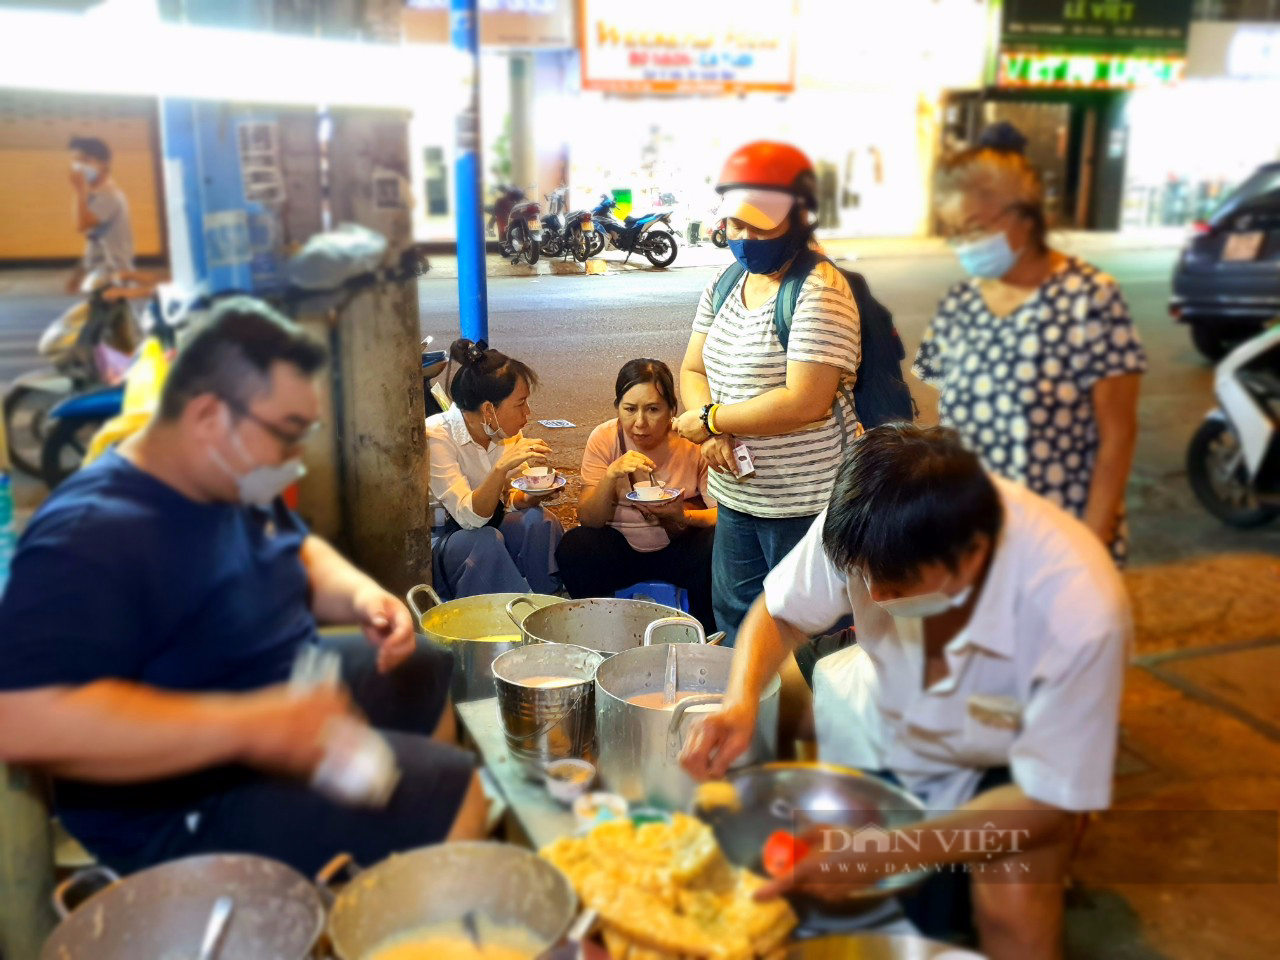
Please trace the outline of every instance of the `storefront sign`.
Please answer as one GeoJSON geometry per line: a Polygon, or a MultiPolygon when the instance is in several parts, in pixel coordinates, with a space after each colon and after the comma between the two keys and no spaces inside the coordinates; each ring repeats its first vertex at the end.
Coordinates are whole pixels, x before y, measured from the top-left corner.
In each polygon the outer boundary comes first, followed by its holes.
{"type": "Polygon", "coordinates": [[[651,0],[645,4],[627,0],[581,0],[581,40],[584,89],[618,93],[694,93],[791,92],[794,88],[795,0],[651,0]]]}
{"type": "MultiPolygon", "coordinates": [[[[485,47],[520,49],[572,49],[576,44],[574,25],[574,0],[479,0],[480,18],[480,43],[485,47]]],[[[449,22],[450,0],[407,0],[402,20],[405,39],[415,43],[448,44],[450,40],[449,22]]]]}
{"type": "Polygon", "coordinates": [[[1185,53],[1193,0],[1003,0],[1002,46],[1004,50],[1052,52],[1165,55],[1185,53]]]}
{"type": "Polygon", "coordinates": [[[1170,85],[1182,80],[1186,61],[1180,57],[1154,57],[1021,53],[1001,53],[998,86],[1015,88],[1094,89],[1131,89],[1170,85]]]}

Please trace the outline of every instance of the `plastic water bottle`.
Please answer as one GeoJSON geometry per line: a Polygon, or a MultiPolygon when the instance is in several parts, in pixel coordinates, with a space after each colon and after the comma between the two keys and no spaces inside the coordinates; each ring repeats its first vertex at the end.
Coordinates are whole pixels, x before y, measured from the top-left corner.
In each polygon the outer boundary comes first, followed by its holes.
{"type": "Polygon", "coordinates": [[[10,475],[6,472],[0,471],[0,597],[2,597],[9,578],[11,561],[16,547],[12,490],[10,475]]]}

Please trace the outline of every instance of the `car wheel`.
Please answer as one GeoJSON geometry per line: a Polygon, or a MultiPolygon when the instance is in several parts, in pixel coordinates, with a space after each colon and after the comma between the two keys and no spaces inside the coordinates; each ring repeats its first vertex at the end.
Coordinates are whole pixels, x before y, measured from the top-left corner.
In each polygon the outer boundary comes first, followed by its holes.
{"type": "Polygon", "coordinates": [[[1279,511],[1260,504],[1246,476],[1242,450],[1237,436],[1229,424],[1221,420],[1211,419],[1203,422],[1191,440],[1187,454],[1188,477],[1193,493],[1204,508],[1228,526],[1244,529],[1261,526],[1274,519],[1279,511]]]}
{"type": "Polygon", "coordinates": [[[1220,321],[1198,321],[1191,324],[1192,341],[1198,352],[1207,359],[1216,363],[1242,342],[1257,333],[1262,327],[1245,324],[1233,324],[1220,321]]]}

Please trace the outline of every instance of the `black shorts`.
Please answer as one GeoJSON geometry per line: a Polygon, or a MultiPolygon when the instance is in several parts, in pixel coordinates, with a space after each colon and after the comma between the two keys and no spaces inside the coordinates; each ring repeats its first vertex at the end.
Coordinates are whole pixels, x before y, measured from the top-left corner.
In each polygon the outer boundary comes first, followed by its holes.
{"type": "Polygon", "coordinates": [[[350,853],[359,865],[369,866],[396,852],[444,841],[470,785],[476,758],[470,752],[429,739],[445,711],[454,660],[449,652],[419,640],[419,651],[389,676],[376,673],[376,651],[360,633],[324,636],[321,645],[341,653],[344,678],[356,703],[374,727],[383,732],[395,753],[402,776],[388,805],[380,809],[348,807],[333,802],[304,783],[254,774],[236,779],[226,790],[208,795],[197,806],[173,817],[132,862],[113,864],[127,872],[180,857],[211,853],[253,853],[280,860],[309,876],[339,853],[350,853]]]}

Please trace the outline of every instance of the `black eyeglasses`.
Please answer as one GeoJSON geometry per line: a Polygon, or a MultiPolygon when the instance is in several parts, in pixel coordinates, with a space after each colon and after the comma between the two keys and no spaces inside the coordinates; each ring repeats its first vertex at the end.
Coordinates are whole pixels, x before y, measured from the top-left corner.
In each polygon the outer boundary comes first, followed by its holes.
{"type": "Polygon", "coordinates": [[[298,447],[306,443],[322,426],[322,421],[316,420],[300,431],[290,431],[259,416],[243,404],[235,401],[227,400],[227,404],[237,416],[250,420],[262,428],[287,447],[298,447]]]}

